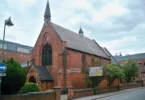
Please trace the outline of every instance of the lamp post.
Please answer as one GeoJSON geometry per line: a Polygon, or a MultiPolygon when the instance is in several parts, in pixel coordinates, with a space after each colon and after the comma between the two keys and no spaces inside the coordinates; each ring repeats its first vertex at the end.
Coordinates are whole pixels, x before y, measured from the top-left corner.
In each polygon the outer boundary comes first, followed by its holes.
{"type": "Polygon", "coordinates": [[[118,64],[118,58],[117,60],[118,56],[122,56],[121,53],[121,52],[117,53],[116,54],[116,59],[118,64]]]}
{"type": "MultiPolygon", "coordinates": [[[[14,25],[11,20],[11,17],[8,18],[8,19],[4,21],[4,31],[3,35],[2,48],[2,53],[1,62],[3,62],[4,58],[4,50],[5,38],[5,34],[6,26],[13,26],[14,25]]],[[[2,80],[2,76],[0,76],[0,96],[1,94],[1,86],[2,80]]]]}
{"type": "MultiPolygon", "coordinates": [[[[117,63],[118,65],[118,58],[117,60],[118,56],[122,56],[121,53],[121,52],[117,53],[116,52],[116,57],[117,63]]],[[[119,77],[118,79],[118,87],[117,85],[118,89],[119,91],[120,89],[120,85],[119,87],[120,79],[119,77]]]]}
{"type": "Polygon", "coordinates": [[[11,17],[9,17],[6,21],[5,19],[4,26],[4,31],[3,36],[2,49],[2,62],[4,59],[4,49],[5,39],[5,35],[6,25],[9,26],[13,26],[14,25],[11,20],[11,17]]]}

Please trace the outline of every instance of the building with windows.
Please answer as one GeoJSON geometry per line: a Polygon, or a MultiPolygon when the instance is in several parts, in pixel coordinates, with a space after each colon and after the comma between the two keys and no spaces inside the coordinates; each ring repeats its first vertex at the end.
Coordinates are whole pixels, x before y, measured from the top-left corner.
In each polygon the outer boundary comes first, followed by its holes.
{"type": "Polygon", "coordinates": [[[50,11],[49,2],[47,2],[46,8],[44,16],[44,24],[37,40],[32,51],[32,56],[31,67],[28,73],[27,77],[27,81],[32,82],[36,82],[41,90],[47,90],[55,86],[59,87],[63,90],[64,90],[68,87],[72,86],[74,88],[86,88],[85,80],[86,78],[86,74],[85,74],[88,70],[89,65],[90,66],[99,66],[95,63],[97,62],[101,62],[103,64],[111,63],[111,57],[107,54],[109,51],[105,52],[101,46],[94,40],[85,37],[83,30],[80,28],[79,32],[77,33],[63,27],[56,24],[51,21],[51,15],[50,11]]]}
{"type": "MultiPolygon", "coordinates": [[[[30,60],[31,56],[31,49],[32,51],[33,47],[28,46],[12,42],[8,41],[5,41],[4,44],[4,59],[6,60],[10,58],[13,58],[20,63],[25,62],[29,60],[30,60]]],[[[1,39],[0,41],[0,54],[2,54],[2,45],[3,41],[1,39]]],[[[0,61],[2,57],[1,56],[3,55],[0,55],[0,61]]]]}
{"type": "Polygon", "coordinates": [[[138,64],[140,72],[139,75],[140,76],[136,79],[139,80],[145,80],[145,53],[137,53],[139,54],[135,54],[123,56],[117,56],[113,57],[116,58],[118,63],[120,63],[122,65],[126,63],[126,61],[130,59],[134,61],[138,64]]]}
{"type": "MultiPolygon", "coordinates": [[[[7,41],[5,43],[5,51],[4,58],[7,59],[11,57],[13,57],[16,61],[20,62],[22,66],[26,68],[27,74],[27,81],[30,82],[36,82],[41,90],[46,90],[50,89],[55,86],[59,87],[63,90],[64,90],[68,89],[66,88],[71,86],[74,88],[86,88],[86,78],[87,78],[85,73],[88,72],[88,67],[101,66],[95,62],[98,62],[104,64],[109,64],[107,63],[115,62],[115,60],[108,50],[106,48],[102,48],[93,38],[93,40],[85,36],[84,32],[83,31],[81,27],[78,33],[77,33],[63,27],[56,24],[51,21],[51,15],[50,11],[49,2],[47,2],[46,8],[44,16],[44,24],[36,42],[34,46],[34,47],[27,46],[7,41]]],[[[103,85],[107,85],[106,81],[105,81],[101,84],[103,85]]],[[[0,41],[0,47],[2,47],[2,41],[0,41]]]]}

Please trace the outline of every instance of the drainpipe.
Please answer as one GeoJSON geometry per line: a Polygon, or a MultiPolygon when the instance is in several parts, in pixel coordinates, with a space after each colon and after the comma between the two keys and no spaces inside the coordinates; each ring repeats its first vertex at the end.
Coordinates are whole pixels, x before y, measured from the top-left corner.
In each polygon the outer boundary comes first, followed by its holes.
{"type": "Polygon", "coordinates": [[[63,60],[64,72],[64,87],[66,90],[66,76],[67,72],[66,74],[67,64],[67,57],[68,53],[66,48],[64,48],[63,55],[63,60]]]}

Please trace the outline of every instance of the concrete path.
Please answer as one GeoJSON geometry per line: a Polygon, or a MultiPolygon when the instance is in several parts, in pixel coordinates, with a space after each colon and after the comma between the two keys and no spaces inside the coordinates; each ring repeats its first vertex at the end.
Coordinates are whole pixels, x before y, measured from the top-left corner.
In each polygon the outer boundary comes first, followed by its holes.
{"type": "MultiPolygon", "coordinates": [[[[114,99],[112,97],[119,95],[121,95],[123,98],[123,94],[126,94],[132,92],[134,92],[134,93],[132,93],[132,95],[136,93],[137,93],[139,92],[135,92],[133,91],[142,91],[142,90],[144,91],[140,93],[142,93],[145,92],[145,87],[139,87],[141,88],[137,88],[122,90],[114,92],[106,93],[98,95],[91,96],[79,98],[77,99],[72,99],[74,100],[133,100],[131,99],[122,99],[121,97],[117,97],[114,99]],[[108,98],[110,97],[112,98],[110,99],[108,98]],[[119,98],[121,99],[118,99],[119,98]]],[[[139,100],[143,100],[141,99],[136,99],[139,100]]],[[[144,100],[145,100],[145,98],[143,99],[144,100]]]]}
{"type": "Polygon", "coordinates": [[[61,95],[61,100],[67,100],[67,95],[61,95]]]}

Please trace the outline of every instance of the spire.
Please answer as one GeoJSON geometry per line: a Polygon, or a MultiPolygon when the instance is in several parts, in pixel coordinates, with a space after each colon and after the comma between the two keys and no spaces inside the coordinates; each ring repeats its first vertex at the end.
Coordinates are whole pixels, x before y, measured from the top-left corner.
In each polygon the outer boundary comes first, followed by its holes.
{"type": "Polygon", "coordinates": [[[49,5],[49,1],[47,0],[46,9],[45,8],[44,21],[45,23],[49,23],[48,22],[51,18],[51,14],[49,5]]]}
{"type": "Polygon", "coordinates": [[[80,25],[79,35],[82,36],[80,37],[84,36],[83,31],[80,25]]]}

